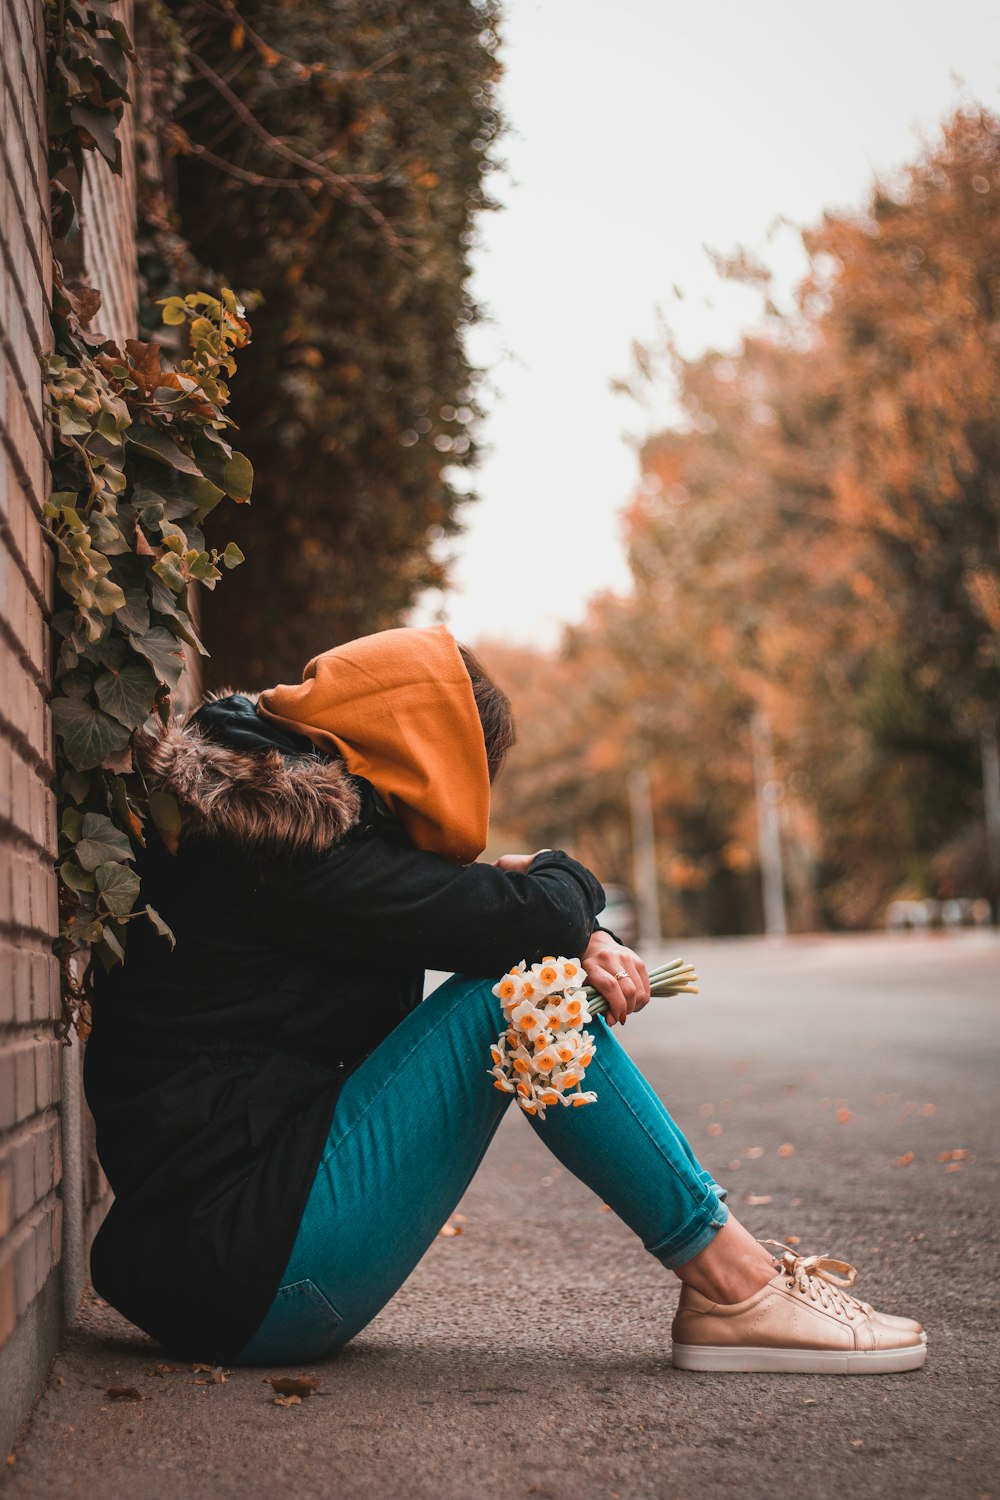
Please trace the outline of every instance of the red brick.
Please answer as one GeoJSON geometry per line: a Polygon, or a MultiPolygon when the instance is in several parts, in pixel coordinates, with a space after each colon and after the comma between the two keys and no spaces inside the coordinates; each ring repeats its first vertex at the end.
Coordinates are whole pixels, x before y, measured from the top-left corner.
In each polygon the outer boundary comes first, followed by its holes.
{"type": "Polygon", "coordinates": [[[13,1256],[9,1256],[0,1266],[0,1346],[4,1343],[17,1324],[17,1309],[15,1283],[15,1269],[13,1256]]]}

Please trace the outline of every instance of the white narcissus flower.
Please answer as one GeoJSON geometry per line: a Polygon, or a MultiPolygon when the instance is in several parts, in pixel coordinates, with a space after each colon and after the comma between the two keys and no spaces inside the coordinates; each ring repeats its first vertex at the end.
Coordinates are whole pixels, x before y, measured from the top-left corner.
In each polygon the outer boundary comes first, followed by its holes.
{"type": "Polygon", "coordinates": [[[533,981],[537,986],[541,993],[548,995],[563,987],[563,983],[558,966],[558,961],[554,958],[546,958],[540,963],[532,965],[530,972],[533,981]]]}
{"type": "Polygon", "coordinates": [[[542,1120],[547,1109],[559,1103],[567,1107],[594,1102],[597,1094],[581,1090],[584,1071],[594,1056],[594,1037],[581,1028],[592,1019],[584,990],[580,987],[584,978],[581,960],[561,957],[546,957],[529,968],[523,960],[492,987],[494,995],[500,1000],[507,1026],[491,1047],[492,1068],[488,1072],[498,1090],[514,1095],[521,1110],[542,1120]]]}
{"type": "Polygon", "coordinates": [[[545,1014],[528,1000],[524,1000],[511,1011],[511,1024],[526,1037],[530,1037],[545,1030],[545,1014]]]}

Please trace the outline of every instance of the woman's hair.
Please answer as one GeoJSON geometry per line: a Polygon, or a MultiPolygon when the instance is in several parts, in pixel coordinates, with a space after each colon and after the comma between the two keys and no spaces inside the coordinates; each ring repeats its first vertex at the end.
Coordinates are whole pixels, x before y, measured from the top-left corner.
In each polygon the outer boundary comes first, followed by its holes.
{"type": "Polygon", "coordinates": [[[483,731],[491,784],[496,778],[510,749],[516,741],[516,731],[509,699],[488,674],[476,654],[466,645],[459,643],[459,650],[471,680],[477,709],[483,731]]]}

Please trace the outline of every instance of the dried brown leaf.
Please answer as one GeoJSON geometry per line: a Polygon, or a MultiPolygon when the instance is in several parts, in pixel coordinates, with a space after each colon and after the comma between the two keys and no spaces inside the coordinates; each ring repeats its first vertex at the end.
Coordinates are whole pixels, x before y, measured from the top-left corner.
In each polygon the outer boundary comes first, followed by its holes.
{"type": "Polygon", "coordinates": [[[751,1206],[761,1206],[770,1204],[773,1200],[772,1195],[756,1195],[748,1192],[744,1194],[743,1202],[751,1206]]]}
{"type": "Polygon", "coordinates": [[[276,1376],[268,1377],[267,1381],[278,1395],[290,1397],[307,1398],[319,1389],[321,1383],[317,1378],[304,1375],[294,1376],[276,1376]]]}
{"type": "Polygon", "coordinates": [[[302,1398],[298,1395],[293,1394],[285,1396],[281,1395],[273,1397],[273,1404],[280,1407],[288,1407],[297,1406],[302,1404],[302,1398]]]}

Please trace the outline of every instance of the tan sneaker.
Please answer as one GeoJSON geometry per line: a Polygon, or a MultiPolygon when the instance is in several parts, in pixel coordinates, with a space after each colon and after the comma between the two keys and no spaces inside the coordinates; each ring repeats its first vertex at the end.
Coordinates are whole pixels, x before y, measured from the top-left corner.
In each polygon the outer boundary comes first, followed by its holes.
{"type": "Polygon", "coordinates": [[[857,1274],[847,1263],[820,1256],[803,1257],[781,1244],[781,1271],[758,1292],[738,1304],[716,1304],[685,1284],[672,1325],[674,1366],[686,1370],[864,1374],[907,1371],[922,1366],[927,1356],[926,1336],[918,1322],[880,1314],[847,1292],[857,1274]]]}

